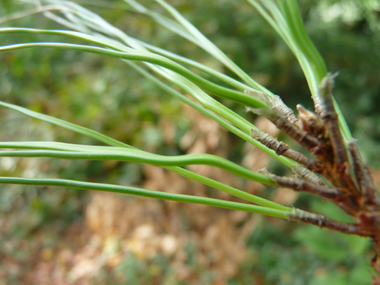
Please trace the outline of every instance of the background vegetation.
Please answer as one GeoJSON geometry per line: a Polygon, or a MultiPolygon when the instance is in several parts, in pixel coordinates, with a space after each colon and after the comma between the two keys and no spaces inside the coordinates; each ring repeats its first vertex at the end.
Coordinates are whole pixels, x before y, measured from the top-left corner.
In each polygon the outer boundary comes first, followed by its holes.
{"type": "MultiPolygon", "coordinates": [[[[40,187],[0,186],[0,278],[9,284],[194,284],[367,284],[369,279],[369,260],[372,253],[367,240],[259,216],[206,207],[102,194],[92,194],[85,191],[40,187]]],[[[13,103],[97,130],[142,149],[168,155],[203,152],[214,153],[258,169],[267,163],[273,171],[284,171],[278,165],[220,128],[216,124],[185,107],[119,61],[110,58],[64,50],[36,50],[0,54],[0,97],[2,101],[13,103]]],[[[380,115],[376,107],[380,105],[380,82],[379,20],[380,1],[300,1],[307,30],[332,72],[340,71],[334,94],[367,161],[374,171],[375,179],[379,176],[380,115]]],[[[243,1],[224,0],[213,3],[204,1],[176,1],[172,3],[179,11],[256,80],[280,96],[291,108],[300,103],[311,108],[306,81],[294,57],[281,40],[250,5],[243,1]]],[[[0,174],[66,178],[129,185],[142,185],[146,188],[178,193],[194,193],[211,196],[224,195],[156,168],[127,163],[66,161],[1,158],[0,174]]],[[[89,7],[116,26],[136,37],[220,69],[208,55],[142,16],[131,13],[121,1],[96,2],[90,2],[89,7]]],[[[89,139],[0,108],[1,140],[53,140],[78,143],[93,143],[89,139]]],[[[193,170],[266,197],[271,197],[280,203],[294,203],[303,208],[328,212],[336,210],[324,201],[310,203],[307,195],[296,196],[290,191],[265,189],[253,184],[244,185],[225,174],[206,167],[193,170]]],[[[41,15],[37,15],[1,25],[28,27],[62,28],[41,15]]],[[[1,44],[45,40],[43,35],[0,35],[1,44]]],[[[3,1],[0,5],[0,17],[28,7],[16,1],[3,1]]],[[[224,103],[252,120],[257,119],[251,114],[244,114],[244,109],[230,102],[224,103]]],[[[259,121],[263,128],[275,132],[265,121],[259,121]]]]}

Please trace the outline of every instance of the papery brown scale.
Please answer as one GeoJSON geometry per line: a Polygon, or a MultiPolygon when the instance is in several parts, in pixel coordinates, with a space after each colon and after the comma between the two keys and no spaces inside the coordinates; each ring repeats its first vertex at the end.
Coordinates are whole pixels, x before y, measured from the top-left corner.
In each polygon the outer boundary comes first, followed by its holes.
{"type": "Polygon", "coordinates": [[[282,100],[279,96],[275,95],[276,96],[271,96],[269,99],[271,108],[275,113],[278,117],[284,117],[291,123],[298,126],[299,124],[298,118],[295,115],[292,109],[289,108],[282,100]]]}
{"type": "Polygon", "coordinates": [[[357,193],[358,191],[354,182],[352,179],[350,172],[351,168],[351,166],[349,163],[345,162],[345,163],[338,165],[334,165],[333,169],[332,170],[333,181],[331,181],[335,186],[340,187],[346,188],[352,193],[357,193]]]}
{"type": "Polygon", "coordinates": [[[306,132],[300,129],[295,125],[291,123],[284,117],[278,117],[271,121],[276,125],[276,126],[287,134],[307,149],[320,145],[320,141],[318,139],[311,136],[306,132]]]}
{"type": "Polygon", "coordinates": [[[323,163],[326,167],[331,169],[333,165],[333,160],[330,149],[326,146],[328,145],[321,145],[310,148],[308,151],[313,155],[323,162],[323,163]]]}
{"type": "Polygon", "coordinates": [[[342,195],[338,196],[332,200],[335,204],[345,212],[350,215],[355,217],[360,209],[360,206],[358,202],[358,196],[349,192],[345,189],[339,188],[343,193],[342,195]]]}
{"type": "Polygon", "coordinates": [[[292,170],[300,177],[311,183],[326,186],[326,183],[318,176],[307,168],[300,165],[296,165],[296,164],[292,166],[292,170]]]}
{"type": "Polygon", "coordinates": [[[377,206],[378,210],[380,203],[380,196],[378,192],[375,187],[373,180],[356,145],[355,139],[348,142],[348,147],[353,163],[353,167],[356,181],[360,190],[364,197],[365,203],[369,203],[377,206]]]}
{"type": "Polygon", "coordinates": [[[300,163],[305,166],[314,171],[318,171],[320,169],[321,165],[318,164],[318,162],[311,158],[307,157],[302,154],[295,151],[291,149],[289,149],[288,145],[284,143],[279,141],[275,138],[264,132],[257,129],[251,129],[251,135],[253,138],[276,152],[276,154],[285,156],[295,161],[300,163]]]}
{"type": "Polygon", "coordinates": [[[316,137],[321,138],[323,138],[325,134],[325,129],[321,119],[318,115],[304,108],[302,105],[298,104],[296,107],[298,111],[299,120],[301,129],[305,131],[309,134],[316,137]]]}
{"type": "Polygon", "coordinates": [[[281,177],[267,172],[263,174],[267,174],[276,184],[277,186],[286,187],[292,189],[296,191],[301,191],[311,193],[327,199],[333,199],[340,196],[344,194],[344,191],[336,188],[332,188],[325,186],[311,183],[298,179],[286,177],[281,177]]]}
{"type": "Polygon", "coordinates": [[[286,216],[291,220],[299,221],[310,224],[316,225],[322,228],[327,228],[344,233],[348,234],[352,234],[362,236],[371,236],[372,232],[362,228],[360,224],[352,224],[333,220],[325,216],[320,214],[316,214],[296,209],[295,209],[286,216]]]}
{"type": "Polygon", "coordinates": [[[380,213],[378,212],[358,212],[360,213],[358,218],[363,226],[364,227],[374,230],[375,234],[373,235],[378,236],[380,235],[379,226],[380,228],[380,213]]]}
{"type": "Polygon", "coordinates": [[[321,102],[319,96],[314,96],[312,97],[314,104],[315,113],[320,116],[321,114],[321,102]]]}
{"type": "Polygon", "coordinates": [[[325,128],[326,128],[333,152],[334,160],[334,165],[339,165],[348,162],[348,157],[347,152],[340,129],[338,122],[338,116],[335,109],[332,97],[332,90],[334,83],[333,79],[337,75],[327,74],[323,79],[318,91],[318,95],[320,104],[320,116],[325,128]]]}

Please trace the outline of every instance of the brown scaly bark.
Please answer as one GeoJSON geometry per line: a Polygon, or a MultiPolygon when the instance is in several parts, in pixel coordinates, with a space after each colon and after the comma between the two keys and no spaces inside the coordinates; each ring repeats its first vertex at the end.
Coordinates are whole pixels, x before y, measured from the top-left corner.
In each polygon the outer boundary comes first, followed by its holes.
{"type": "Polygon", "coordinates": [[[374,185],[373,181],[356,145],[355,140],[349,141],[346,145],[339,127],[337,114],[333,103],[332,92],[334,75],[328,74],[322,81],[319,88],[318,97],[314,99],[315,112],[308,111],[301,106],[297,106],[299,117],[297,118],[294,114],[281,100],[278,96],[269,98],[259,92],[246,91],[247,93],[266,101],[271,109],[254,109],[248,108],[248,110],[268,118],[279,128],[305,148],[315,158],[311,158],[291,149],[285,144],[257,129],[253,129],[251,133],[252,137],[273,150],[279,155],[285,156],[297,162],[293,167],[293,171],[301,178],[280,177],[264,171],[278,186],[285,187],[298,191],[308,192],[319,196],[331,201],[348,214],[355,218],[356,223],[345,223],[334,220],[322,215],[310,213],[299,210],[295,210],[288,215],[288,219],[315,225],[348,234],[352,234],[371,238],[377,254],[373,259],[371,263],[377,275],[372,277],[372,284],[380,284],[380,196],[374,185]]]}

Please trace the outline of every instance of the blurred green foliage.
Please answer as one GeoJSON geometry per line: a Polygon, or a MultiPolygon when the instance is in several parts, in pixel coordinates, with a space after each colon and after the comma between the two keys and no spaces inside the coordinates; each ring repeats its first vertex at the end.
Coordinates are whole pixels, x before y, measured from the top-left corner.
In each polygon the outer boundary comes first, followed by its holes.
{"type": "MultiPolygon", "coordinates": [[[[190,126],[183,114],[178,101],[165,94],[149,81],[137,74],[122,62],[114,59],[64,50],[44,49],[0,54],[0,100],[21,105],[98,131],[139,148],[164,154],[180,154],[179,140],[190,126]],[[165,144],[159,121],[163,117],[176,123],[175,143],[165,144]]],[[[380,137],[380,72],[379,25],[380,3],[375,0],[321,0],[305,0],[300,2],[307,30],[326,62],[329,70],[340,72],[334,94],[367,161],[373,167],[380,167],[379,141],[380,137]]],[[[369,279],[369,244],[367,240],[306,226],[292,225],[276,227],[263,222],[252,234],[247,243],[250,252],[237,277],[229,280],[228,284],[271,284],[367,284],[369,279]]],[[[280,96],[291,108],[300,103],[310,108],[312,104],[306,81],[294,57],[283,42],[247,2],[234,0],[212,1],[183,1],[175,2],[175,7],[252,77],[280,96]]],[[[83,191],[49,190],[38,187],[1,186],[0,197],[0,255],[11,255],[16,262],[28,266],[34,258],[28,252],[41,241],[44,245],[55,244],[69,225],[83,219],[82,212],[88,196],[83,191]],[[31,244],[25,246],[26,238],[31,244]]],[[[47,177],[58,177],[121,184],[139,184],[143,180],[141,167],[133,164],[119,164],[108,166],[101,162],[46,162],[6,161],[2,159],[0,172],[3,176],[32,170],[47,177]]],[[[224,68],[214,63],[207,54],[143,17],[128,14],[127,6],[118,1],[100,3],[93,1],[89,7],[131,35],[180,54],[207,64],[219,70],[224,68]]],[[[158,280],[167,284],[174,284],[170,265],[165,257],[158,256],[148,265],[131,255],[127,255],[115,272],[100,271],[102,278],[94,280],[94,284],[119,284],[120,280],[129,284],[152,284],[158,280]],[[158,278],[157,270],[164,277],[158,278]]],[[[86,138],[0,109],[0,123],[3,127],[0,138],[6,140],[26,140],[53,139],[64,142],[95,143],[86,138]]],[[[2,25],[50,28],[61,28],[39,14],[2,25]]],[[[191,284],[211,284],[214,279],[191,259],[197,249],[189,243],[187,261],[199,273],[199,280],[191,284]]],[[[45,36],[21,34],[0,35],[1,44],[47,40],[45,36]]],[[[0,6],[0,17],[27,8],[17,1],[1,1],[0,6]]],[[[309,205],[314,211],[335,211],[330,205],[318,201],[309,205]]],[[[18,272],[9,271],[8,284],[18,284],[18,272]]],[[[236,109],[237,113],[245,113],[242,108],[230,102],[222,101],[228,106],[236,109]]],[[[230,153],[239,157],[241,143],[230,153]]],[[[63,39],[49,36],[51,41],[63,39]]]]}

